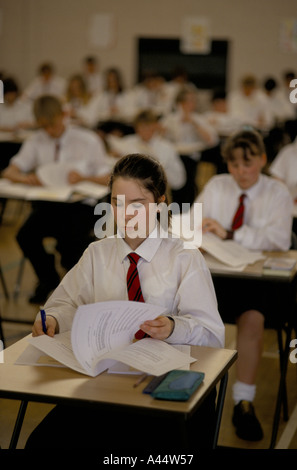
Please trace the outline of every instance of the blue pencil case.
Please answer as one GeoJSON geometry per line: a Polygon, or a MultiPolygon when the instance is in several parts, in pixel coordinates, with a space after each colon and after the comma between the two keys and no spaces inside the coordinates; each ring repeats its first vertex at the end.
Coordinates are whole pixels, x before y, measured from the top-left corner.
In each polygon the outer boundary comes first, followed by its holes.
{"type": "Polygon", "coordinates": [[[184,401],[188,400],[191,396],[197,389],[203,381],[205,375],[203,372],[199,372],[187,370],[173,370],[168,373],[164,379],[155,389],[151,394],[154,398],[158,399],[169,400],[184,401]]]}

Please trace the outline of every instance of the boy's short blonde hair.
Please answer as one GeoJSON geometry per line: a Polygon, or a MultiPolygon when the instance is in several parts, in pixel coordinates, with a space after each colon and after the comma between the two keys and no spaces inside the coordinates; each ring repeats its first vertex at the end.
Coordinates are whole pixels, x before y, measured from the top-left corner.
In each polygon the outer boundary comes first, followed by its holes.
{"type": "Polygon", "coordinates": [[[61,101],[57,98],[53,96],[49,95],[44,95],[36,99],[34,103],[34,115],[37,122],[46,121],[52,123],[56,117],[63,114],[63,110],[61,101]]]}

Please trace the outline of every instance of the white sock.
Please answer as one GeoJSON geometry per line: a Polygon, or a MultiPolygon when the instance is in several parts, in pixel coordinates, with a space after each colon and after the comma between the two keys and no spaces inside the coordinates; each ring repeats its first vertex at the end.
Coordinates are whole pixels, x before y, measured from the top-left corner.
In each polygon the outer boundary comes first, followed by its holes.
{"type": "Polygon", "coordinates": [[[236,405],[242,400],[246,400],[250,402],[253,402],[255,396],[256,390],[256,385],[251,385],[238,381],[236,381],[233,386],[232,390],[233,394],[233,399],[236,405]]]}

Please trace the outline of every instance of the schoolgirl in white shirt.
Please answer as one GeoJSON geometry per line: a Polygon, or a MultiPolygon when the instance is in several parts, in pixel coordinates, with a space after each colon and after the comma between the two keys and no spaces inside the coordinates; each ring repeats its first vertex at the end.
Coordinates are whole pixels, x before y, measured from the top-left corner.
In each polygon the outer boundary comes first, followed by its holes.
{"type": "MultiPolygon", "coordinates": [[[[64,331],[71,328],[73,318],[78,305],[110,300],[128,300],[126,279],[129,262],[126,256],[131,252],[135,252],[141,257],[138,263],[139,276],[144,301],[166,307],[168,314],[135,326],[135,332],[141,329],[149,336],[174,344],[179,343],[222,347],[224,343],[224,327],[217,309],[216,299],[210,273],[199,250],[186,249],[180,239],[160,236],[156,211],[153,216],[150,207],[156,203],[166,202],[166,179],[164,171],[160,163],[152,158],[139,154],[132,154],[119,159],[114,168],[110,179],[111,201],[119,231],[117,236],[101,240],[90,245],[79,262],[66,276],[44,306],[47,313],[47,335],[52,336],[59,331],[64,331]],[[135,237],[133,218],[138,211],[143,215],[136,226],[138,233],[135,237]],[[128,206],[136,212],[129,213],[128,206]]],[[[65,407],[57,407],[33,433],[27,444],[27,448],[38,447],[42,441],[44,447],[59,448],[59,435],[63,434],[71,446],[83,447],[86,439],[88,445],[98,447],[104,438],[104,447],[113,444],[117,449],[129,446],[145,449],[152,424],[154,423],[154,441],[151,448],[173,448],[180,443],[180,430],[176,423],[162,422],[155,416],[146,418],[145,425],[141,427],[141,433],[134,425],[136,417],[132,410],[126,417],[120,411],[113,415],[95,411],[77,410],[67,413],[68,421],[62,420],[65,416],[65,407]],[[96,423],[100,423],[100,439],[93,435],[94,424],[96,429],[96,423]],[[85,413],[87,413],[88,421],[87,427],[82,425],[86,422],[85,413]],[[169,426],[164,433],[163,425],[169,426]],[[117,423],[116,428],[113,424],[115,418],[117,423]]],[[[213,415],[208,405],[204,417],[199,414],[200,424],[194,418],[193,441],[197,447],[205,445],[205,440],[213,415]],[[201,440],[197,439],[199,427],[201,431],[201,440]]],[[[43,335],[40,319],[38,315],[33,327],[33,335],[43,335]]]]}

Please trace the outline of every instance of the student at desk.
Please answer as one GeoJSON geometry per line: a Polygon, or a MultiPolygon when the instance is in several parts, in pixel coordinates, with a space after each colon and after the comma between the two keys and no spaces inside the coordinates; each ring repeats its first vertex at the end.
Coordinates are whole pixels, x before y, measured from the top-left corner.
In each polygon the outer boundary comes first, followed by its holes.
{"type": "Polygon", "coordinates": [[[163,138],[160,134],[159,129],[158,117],[152,110],[143,110],[134,118],[134,125],[135,133],[121,138],[114,136],[108,137],[108,142],[112,151],[117,155],[122,156],[129,153],[138,152],[152,155],[160,161],[164,168],[169,186],[171,190],[179,190],[186,184],[186,173],[183,165],[172,143],[163,138]]]}
{"type": "MultiPolygon", "coordinates": [[[[38,170],[49,168],[45,165],[51,165],[51,169],[56,168],[58,178],[61,172],[66,171],[69,184],[73,184],[83,180],[87,180],[107,185],[110,171],[107,163],[104,147],[99,137],[89,130],[72,127],[68,127],[65,123],[61,102],[55,97],[45,95],[36,100],[34,107],[35,118],[40,129],[33,134],[23,145],[17,155],[12,158],[7,168],[2,175],[14,182],[32,185],[42,185],[38,170]]],[[[94,225],[94,206],[97,202],[89,203],[58,203],[42,201],[37,201],[32,204],[32,211],[17,235],[17,240],[26,258],[31,262],[39,281],[34,293],[28,300],[32,303],[43,303],[51,291],[58,285],[60,278],[56,270],[54,256],[47,253],[43,245],[43,238],[48,237],[54,237],[57,241],[57,248],[61,255],[61,264],[67,271],[77,262],[90,240],[90,232],[94,225]]]]}
{"type": "MultiPolygon", "coordinates": [[[[250,250],[278,250],[287,251],[290,247],[292,220],[291,216],[292,204],[290,195],[284,184],[261,173],[266,163],[265,149],[262,138],[256,131],[244,130],[230,137],[223,148],[223,156],[227,164],[229,174],[215,175],[206,185],[196,201],[203,203],[203,219],[202,226],[204,232],[212,232],[222,239],[232,239],[250,250]]],[[[237,371],[237,380],[233,387],[234,408],[233,421],[238,436],[247,440],[260,440],[263,434],[261,426],[255,414],[253,405],[256,389],[256,374],[261,357],[265,315],[270,315],[262,285],[255,283],[249,283],[250,288],[247,293],[247,284],[240,280],[231,283],[220,279],[214,279],[220,314],[224,321],[237,324],[237,348],[238,352],[237,371]]]]}
{"type": "Polygon", "coordinates": [[[16,136],[18,131],[34,127],[34,119],[30,104],[23,102],[19,97],[19,88],[16,82],[13,78],[7,78],[3,80],[4,96],[4,103],[0,107],[0,131],[9,132],[13,132],[16,136]]]}
{"type": "MultiPolygon", "coordinates": [[[[118,234],[91,244],[78,263],[64,278],[45,305],[47,316],[47,334],[52,337],[55,332],[70,330],[76,309],[79,305],[111,300],[136,300],[166,307],[169,315],[135,326],[135,330],[172,344],[206,345],[213,347],[222,347],[224,343],[224,326],[219,315],[211,277],[202,255],[198,250],[186,249],[181,239],[161,236],[157,212],[151,209],[157,203],[166,202],[166,177],[161,164],[155,159],[139,154],[131,154],[119,159],[113,170],[110,183],[112,205],[118,227],[118,234]],[[130,263],[134,268],[134,274],[139,280],[139,297],[130,297],[130,284],[134,282],[129,275],[130,263]],[[133,219],[138,212],[142,215],[135,228],[133,219]],[[130,261],[131,255],[140,259],[130,261]]],[[[156,418],[147,416],[141,424],[141,416],[132,412],[128,414],[117,412],[115,416],[94,410],[57,406],[33,432],[27,444],[27,448],[91,447],[96,448],[147,448],[148,442],[151,449],[178,448],[180,432],[176,422],[159,422],[156,418]],[[102,432],[96,432],[99,424],[102,432]]],[[[213,421],[213,395],[199,411],[193,425],[192,438],[196,448],[208,445],[213,421]]],[[[33,336],[43,334],[41,321],[38,314],[33,327],[33,336]]]]}
{"type": "Polygon", "coordinates": [[[176,195],[182,202],[193,203],[198,191],[196,185],[196,175],[198,162],[201,157],[201,151],[212,148],[219,143],[218,136],[214,127],[210,125],[204,116],[197,111],[197,93],[191,88],[184,87],[179,92],[176,98],[176,110],[166,115],[160,122],[161,126],[163,127],[164,137],[171,141],[175,146],[180,155],[185,167],[187,175],[187,181],[185,186],[176,195]]]}

